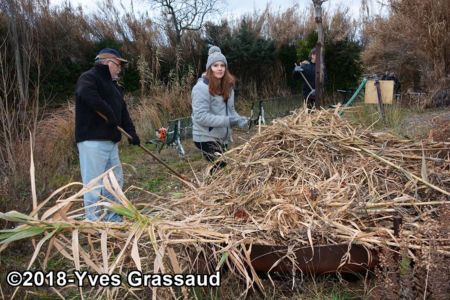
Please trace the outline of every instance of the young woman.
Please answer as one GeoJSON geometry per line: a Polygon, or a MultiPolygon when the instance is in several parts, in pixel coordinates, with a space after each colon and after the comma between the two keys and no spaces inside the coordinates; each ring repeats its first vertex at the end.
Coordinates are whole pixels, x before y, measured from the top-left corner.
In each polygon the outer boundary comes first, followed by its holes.
{"type": "MultiPolygon", "coordinates": [[[[248,119],[239,115],[236,111],[234,105],[234,91],[235,77],[228,71],[226,58],[221,52],[220,48],[216,46],[212,46],[209,50],[206,71],[193,88],[192,93],[192,107],[193,111],[192,115],[193,125],[193,140],[197,148],[201,149],[204,158],[213,163],[217,158],[217,153],[223,153],[228,144],[232,142],[232,127],[237,126],[244,129],[248,124],[248,119]]],[[[216,169],[224,166],[223,162],[215,165],[216,169]]]]}

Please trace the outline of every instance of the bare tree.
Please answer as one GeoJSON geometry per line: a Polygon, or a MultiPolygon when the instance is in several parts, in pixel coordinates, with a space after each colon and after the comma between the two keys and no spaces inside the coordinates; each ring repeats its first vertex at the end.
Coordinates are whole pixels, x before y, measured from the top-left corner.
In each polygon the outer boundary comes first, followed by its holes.
{"type": "Polygon", "coordinates": [[[361,26],[362,32],[361,41],[363,46],[365,46],[367,41],[367,39],[365,35],[367,30],[367,27],[370,21],[370,13],[371,15],[370,6],[370,0],[362,0],[361,3],[360,10],[361,26]]]}
{"type": "Polygon", "coordinates": [[[201,29],[207,16],[219,12],[218,5],[221,0],[149,0],[159,7],[164,15],[172,26],[176,34],[176,42],[178,46],[180,44],[183,33],[187,31],[197,31],[201,29]]]}
{"type": "Polygon", "coordinates": [[[167,22],[175,34],[175,77],[179,79],[179,74],[181,62],[181,43],[183,34],[188,31],[197,31],[201,29],[207,17],[219,12],[218,5],[222,0],[149,0],[160,9],[167,22]]]}

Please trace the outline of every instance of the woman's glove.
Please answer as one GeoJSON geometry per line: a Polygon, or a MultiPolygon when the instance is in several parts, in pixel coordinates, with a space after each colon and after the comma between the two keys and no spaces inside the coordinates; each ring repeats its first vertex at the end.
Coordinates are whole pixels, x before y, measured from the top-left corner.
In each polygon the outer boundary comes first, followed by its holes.
{"type": "Polygon", "coordinates": [[[248,127],[248,122],[249,122],[247,117],[241,117],[238,122],[238,124],[239,128],[243,129],[247,127],[248,127]]]}
{"type": "Polygon", "coordinates": [[[245,128],[248,124],[248,119],[247,117],[243,117],[234,115],[230,117],[230,126],[233,127],[237,126],[240,128],[245,128]]]}
{"type": "Polygon", "coordinates": [[[229,117],[230,125],[230,127],[234,127],[238,125],[240,118],[240,117],[236,115],[233,115],[229,117]]]}

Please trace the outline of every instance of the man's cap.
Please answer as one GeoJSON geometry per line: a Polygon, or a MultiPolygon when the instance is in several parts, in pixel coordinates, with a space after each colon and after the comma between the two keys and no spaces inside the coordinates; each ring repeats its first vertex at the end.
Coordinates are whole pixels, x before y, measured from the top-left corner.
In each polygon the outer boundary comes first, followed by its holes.
{"type": "Polygon", "coordinates": [[[103,48],[103,49],[99,51],[99,52],[95,58],[95,61],[113,58],[118,60],[124,64],[129,62],[125,59],[124,59],[118,50],[111,48],[103,48]]]}

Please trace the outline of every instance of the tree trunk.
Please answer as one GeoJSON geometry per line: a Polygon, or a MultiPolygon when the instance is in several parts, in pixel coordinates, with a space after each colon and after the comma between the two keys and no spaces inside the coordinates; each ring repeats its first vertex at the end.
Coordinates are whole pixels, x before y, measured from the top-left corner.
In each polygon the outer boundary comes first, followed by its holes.
{"type": "Polygon", "coordinates": [[[315,66],[316,64],[315,73],[315,104],[317,108],[321,108],[321,102],[323,93],[322,90],[322,86],[321,75],[324,73],[321,71],[322,59],[320,54],[322,51],[322,46],[320,42],[319,41],[316,45],[316,59],[315,66]]]}
{"type": "Polygon", "coordinates": [[[176,62],[175,69],[176,81],[178,85],[180,78],[181,58],[182,52],[181,42],[181,38],[179,42],[178,40],[177,43],[175,47],[176,55],[176,62]]]}
{"type": "Polygon", "coordinates": [[[321,5],[326,0],[313,0],[315,11],[315,20],[317,29],[318,37],[318,41],[316,47],[316,74],[315,78],[316,102],[316,107],[320,107],[323,99],[324,75],[324,59],[323,52],[324,40],[324,36],[322,20],[322,9],[321,5]]]}

